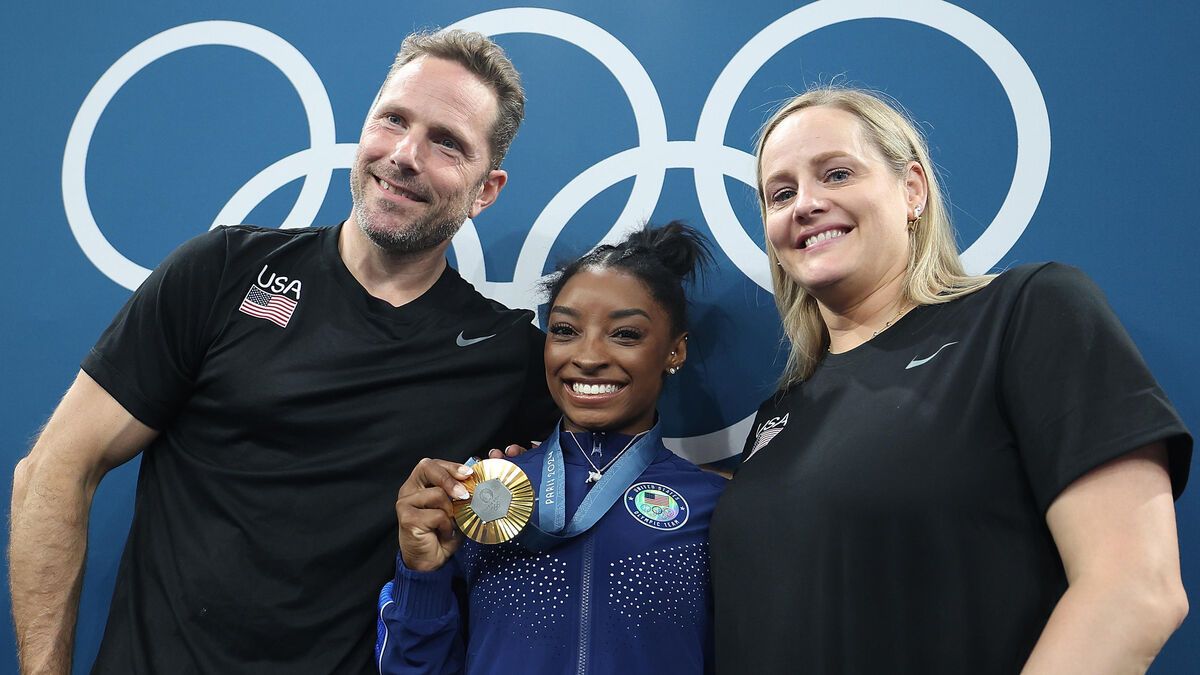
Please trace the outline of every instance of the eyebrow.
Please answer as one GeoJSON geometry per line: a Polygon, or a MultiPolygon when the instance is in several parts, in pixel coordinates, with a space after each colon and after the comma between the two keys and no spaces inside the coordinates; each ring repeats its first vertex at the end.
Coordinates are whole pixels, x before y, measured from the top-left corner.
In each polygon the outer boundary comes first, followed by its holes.
{"type": "Polygon", "coordinates": [[[649,320],[651,318],[647,312],[641,309],[635,308],[626,308],[628,309],[616,310],[609,314],[609,318],[614,319],[626,318],[632,316],[642,316],[649,320]]]}
{"type": "MultiPolygon", "coordinates": [[[[811,158],[808,162],[810,166],[818,166],[834,159],[844,158],[856,163],[861,161],[856,155],[842,150],[835,150],[822,153],[811,158]]],[[[789,174],[789,169],[780,169],[766,176],[763,181],[763,185],[767,185],[783,176],[789,174]]]]}
{"type": "MultiPolygon", "coordinates": [[[[462,147],[466,155],[474,157],[475,152],[475,144],[468,140],[468,136],[465,129],[440,123],[431,123],[426,125],[433,135],[441,134],[449,136],[456,140],[462,147]]],[[[383,102],[377,102],[375,115],[378,117],[390,114],[398,114],[409,118],[414,112],[397,100],[385,101],[379,100],[383,102]]]]}
{"type": "MultiPolygon", "coordinates": [[[[609,319],[617,319],[626,318],[632,316],[642,316],[651,321],[650,315],[646,311],[636,308],[628,308],[626,309],[616,310],[609,313],[609,319]]],[[[580,318],[581,314],[579,311],[567,306],[555,305],[550,309],[550,314],[563,314],[575,318],[580,318]]]]}
{"type": "Polygon", "coordinates": [[[809,163],[814,165],[824,163],[832,159],[839,158],[844,158],[855,161],[859,161],[855,154],[840,150],[836,150],[834,151],[830,151],[814,156],[809,163]]]}

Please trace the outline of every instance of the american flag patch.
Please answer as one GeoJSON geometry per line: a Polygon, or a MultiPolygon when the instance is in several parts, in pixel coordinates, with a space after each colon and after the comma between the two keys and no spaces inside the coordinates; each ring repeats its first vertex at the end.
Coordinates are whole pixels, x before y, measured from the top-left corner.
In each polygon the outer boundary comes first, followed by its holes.
{"type": "Polygon", "coordinates": [[[298,302],[285,296],[273,294],[265,291],[256,285],[252,285],[238,310],[252,316],[268,320],[282,327],[286,328],[298,302]]]}
{"type": "Polygon", "coordinates": [[[665,507],[670,505],[670,500],[668,496],[664,494],[647,491],[644,494],[644,499],[645,503],[657,506],[663,506],[665,507]]]}

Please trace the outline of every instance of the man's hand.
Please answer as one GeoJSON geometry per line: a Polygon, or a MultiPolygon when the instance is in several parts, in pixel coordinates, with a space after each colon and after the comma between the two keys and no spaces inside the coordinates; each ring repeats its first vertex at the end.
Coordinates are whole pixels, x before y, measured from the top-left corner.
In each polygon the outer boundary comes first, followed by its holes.
{"type": "Polygon", "coordinates": [[[426,572],[438,569],[456,552],[461,542],[461,534],[455,529],[453,500],[469,499],[469,494],[461,482],[472,475],[472,470],[463,465],[447,461],[426,458],[420,461],[399,491],[396,508],[399,530],[399,546],[405,566],[414,571],[426,572]]]}

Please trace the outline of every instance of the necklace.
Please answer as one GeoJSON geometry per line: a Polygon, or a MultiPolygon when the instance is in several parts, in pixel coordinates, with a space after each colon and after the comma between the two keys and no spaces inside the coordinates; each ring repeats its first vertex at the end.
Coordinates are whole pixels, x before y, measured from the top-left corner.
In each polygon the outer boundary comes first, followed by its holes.
{"type": "Polygon", "coordinates": [[[879,329],[872,332],[871,338],[874,338],[889,328],[905,314],[913,308],[912,306],[907,307],[902,305],[900,310],[888,321],[879,329]]]}
{"type": "Polygon", "coordinates": [[[568,432],[574,442],[593,470],[589,472],[586,484],[592,484],[598,482],[602,477],[604,472],[616,462],[632,444],[648,432],[648,430],[637,434],[631,438],[629,442],[607,463],[602,467],[598,467],[592,461],[588,453],[584,450],[573,432],[568,432]]]}
{"type": "MultiPolygon", "coordinates": [[[[867,340],[873,339],[888,329],[898,321],[903,316],[916,307],[916,305],[906,307],[902,305],[895,315],[880,328],[872,332],[870,338],[867,340]]],[[[826,344],[826,352],[832,353],[832,344],[826,344]]]]}

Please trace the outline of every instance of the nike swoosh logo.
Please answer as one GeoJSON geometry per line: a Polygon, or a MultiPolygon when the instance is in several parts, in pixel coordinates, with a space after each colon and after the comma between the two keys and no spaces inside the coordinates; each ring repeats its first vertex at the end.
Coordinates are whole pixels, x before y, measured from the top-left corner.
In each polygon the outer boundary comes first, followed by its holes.
{"type": "Polygon", "coordinates": [[[958,344],[957,340],[956,342],[951,342],[946,344],[941,347],[931,355],[922,359],[918,359],[914,358],[906,367],[905,369],[909,369],[921,366],[933,359],[944,349],[952,345],[958,344]]]}
{"type": "Polygon", "coordinates": [[[460,332],[456,338],[456,344],[460,347],[466,347],[489,339],[496,336],[496,334],[489,335],[476,338],[466,339],[463,332],[460,332]]]}

